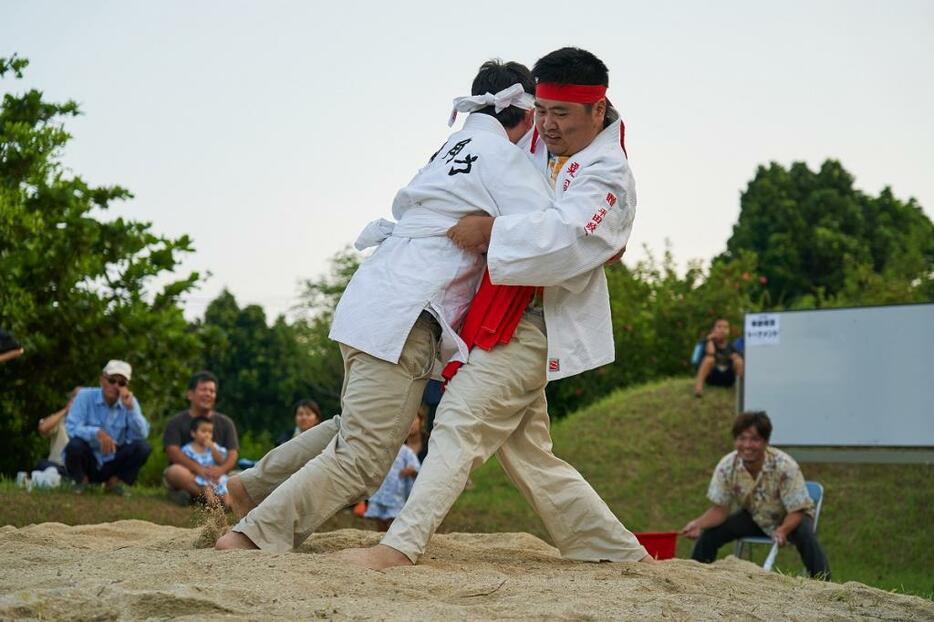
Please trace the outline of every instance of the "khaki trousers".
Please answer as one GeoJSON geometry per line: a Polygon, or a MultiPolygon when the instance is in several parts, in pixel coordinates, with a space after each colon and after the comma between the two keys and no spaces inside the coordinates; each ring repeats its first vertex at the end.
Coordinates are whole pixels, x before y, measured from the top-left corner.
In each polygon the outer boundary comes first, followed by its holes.
{"type": "Polygon", "coordinates": [[[547,345],[540,319],[527,314],[521,320],[512,341],[488,351],[473,349],[468,364],[463,366],[449,383],[437,411],[427,454],[407,503],[381,542],[401,552],[414,562],[423,554],[430,538],[463,490],[470,472],[495,452],[506,473],[543,521],[551,539],[565,558],[589,561],[639,561],[647,552],[614,515],[593,489],[573,467],[553,454],[544,388],[547,382],[545,368],[547,345]]]}
{"type": "Polygon", "coordinates": [[[339,510],[373,493],[380,485],[405,439],[418,408],[437,355],[440,326],[424,312],[411,330],[398,363],[393,364],[341,344],[344,367],[341,416],[321,424],[271,451],[254,467],[241,474],[240,478],[253,501],[259,504],[232,529],[245,535],[262,550],[285,552],[299,545],[326,520],[339,510]]]}

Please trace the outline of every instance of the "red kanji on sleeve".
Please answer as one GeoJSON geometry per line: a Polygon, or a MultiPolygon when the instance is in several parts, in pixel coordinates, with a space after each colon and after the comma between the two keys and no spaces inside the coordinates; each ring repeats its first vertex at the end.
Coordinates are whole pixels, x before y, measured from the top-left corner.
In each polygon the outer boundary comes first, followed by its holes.
{"type": "Polygon", "coordinates": [[[549,371],[554,372],[560,371],[559,359],[553,358],[548,360],[548,367],[549,371]]]}
{"type": "Polygon", "coordinates": [[[598,224],[591,221],[586,224],[584,228],[587,235],[593,234],[598,224]]]}
{"type": "Polygon", "coordinates": [[[568,173],[571,177],[575,176],[577,171],[579,170],[580,166],[578,162],[573,162],[569,165],[568,169],[568,173]]]}
{"type": "Polygon", "coordinates": [[[612,207],[613,207],[617,201],[617,198],[613,193],[609,192],[606,197],[605,200],[611,208],[612,207]]]}

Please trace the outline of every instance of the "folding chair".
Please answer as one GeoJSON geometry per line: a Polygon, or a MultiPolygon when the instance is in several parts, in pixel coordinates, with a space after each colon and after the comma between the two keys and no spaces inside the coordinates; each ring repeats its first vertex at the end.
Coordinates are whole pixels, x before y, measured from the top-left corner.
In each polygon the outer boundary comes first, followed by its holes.
{"type": "MultiPolygon", "coordinates": [[[[771,538],[767,537],[746,537],[740,539],[736,542],[734,555],[738,558],[742,558],[742,554],[746,545],[750,545],[749,549],[751,558],[751,545],[761,544],[772,546],[767,556],[763,565],[763,569],[771,571],[778,553],[779,548],[778,544],[773,542],[771,538]]],[[[815,505],[815,513],[813,521],[813,529],[816,534],[822,505],[823,497],[823,487],[820,483],[812,481],[805,482],[809,494],[815,505]]]]}

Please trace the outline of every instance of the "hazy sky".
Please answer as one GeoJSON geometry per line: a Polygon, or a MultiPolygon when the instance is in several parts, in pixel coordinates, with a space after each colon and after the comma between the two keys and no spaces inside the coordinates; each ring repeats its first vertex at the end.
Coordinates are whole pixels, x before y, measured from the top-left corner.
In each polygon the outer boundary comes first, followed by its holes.
{"type": "Polygon", "coordinates": [[[74,137],[65,154],[66,165],[92,183],[126,185],[136,196],[108,213],[153,222],[155,231],[172,236],[190,233],[197,249],[182,266],[214,275],[186,303],[192,318],[226,285],[242,304],[260,303],[273,315],[294,305],[298,279],[324,274],[330,256],[353,241],[367,221],[388,214],[394,195],[446,138],[451,99],[466,94],[478,66],[491,56],[528,63],[559,46],[577,45],[598,54],[610,68],[610,96],[627,122],[627,145],[637,182],[639,206],[627,263],[642,257],[641,244],[660,252],[667,237],[678,260],[709,258],[723,249],[739,211],[739,195],[760,163],[803,160],[815,168],[826,158],[838,158],[856,178],[858,188],[873,194],[890,184],[899,198],[916,197],[931,217],[934,211],[934,2],[621,2],[398,2],[394,3],[230,2],[0,2],[0,57],[15,52],[32,60],[25,81],[0,81],[0,91],[39,87],[53,100],[76,99],[85,115],[67,124],[74,137]]]}

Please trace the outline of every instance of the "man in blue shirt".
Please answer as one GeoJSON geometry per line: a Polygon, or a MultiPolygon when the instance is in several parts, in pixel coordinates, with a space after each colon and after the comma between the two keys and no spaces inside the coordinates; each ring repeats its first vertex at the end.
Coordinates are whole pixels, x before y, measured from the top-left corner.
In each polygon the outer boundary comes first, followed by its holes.
{"type": "Polygon", "coordinates": [[[119,495],[125,494],[123,484],[132,485],[152,449],[146,441],[149,431],[149,424],[142,414],[139,404],[128,387],[132,371],[130,365],[124,361],[112,360],[107,363],[100,377],[100,388],[84,388],[79,391],[67,415],[66,428],[70,440],[64,451],[67,472],[76,481],[76,491],[81,492],[88,483],[104,483],[109,492],[119,495]]]}

